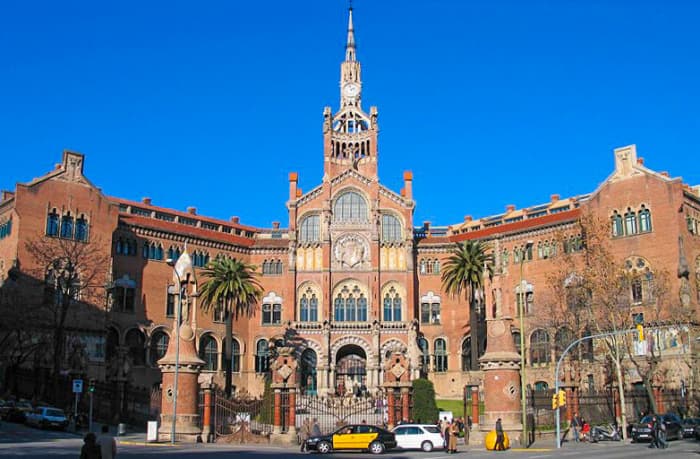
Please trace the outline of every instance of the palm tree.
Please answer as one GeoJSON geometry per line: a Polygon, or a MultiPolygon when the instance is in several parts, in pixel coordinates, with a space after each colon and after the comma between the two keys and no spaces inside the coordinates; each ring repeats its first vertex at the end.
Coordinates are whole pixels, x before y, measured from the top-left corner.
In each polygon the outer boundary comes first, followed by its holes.
{"type": "Polygon", "coordinates": [[[232,360],[232,320],[242,314],[249,316],[253,314],[255,305],[262,295],[262,289],[255,276],[256,267],[234,258],[221,257],[211,261],[203,271],[206,280],[202,285],[199,292],[203,311],[207,311],[222,306],[224,307],[226,333],[224,345],[225,392],[227,396],[231,396],[232,360]]]}
{"type": "Polygon", "coordinates": [[[479,318],[477,312],[477,294],[483,287],[483,274],[492,274],[493,264],[493,257],[491,253],[487,253],[489,246],[482,241],[475,241],[469,240],[463,243],[459,243],[445,265],[441,277],[443,289],[453,297],[459,297],[463,295],[469,301],[471,345],[471,370],[478,370],[479,344],[479,318]]]}

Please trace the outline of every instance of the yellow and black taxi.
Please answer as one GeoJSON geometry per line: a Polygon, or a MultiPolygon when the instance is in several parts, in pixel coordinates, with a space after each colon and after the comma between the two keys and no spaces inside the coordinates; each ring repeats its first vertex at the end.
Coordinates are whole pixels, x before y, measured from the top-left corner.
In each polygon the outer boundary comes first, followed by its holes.
{"type": "Polygon", "coordinates": [[[306,441],[307,450],[322,453],[328,453],[335,450],[359,450],[368,451],[374,454],[381,454],[388,450],[395,448],[397,444],[395,434],[377,426],[364,424],[357,424],[355,425],[348,425],[341,428],[330,434],[318,436],[313,436],[306,441]]]}

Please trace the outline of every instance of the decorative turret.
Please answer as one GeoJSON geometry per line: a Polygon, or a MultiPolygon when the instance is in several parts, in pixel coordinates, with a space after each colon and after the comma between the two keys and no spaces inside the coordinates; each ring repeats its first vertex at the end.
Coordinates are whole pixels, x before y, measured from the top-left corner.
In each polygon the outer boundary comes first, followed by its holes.
{"type": "Polygon", "coordinates": [[[361,76],[361,65],[357,59],[352,7],[349,12],[345,60],[341,63],[340,80],[340,110],[333,115],[329,107],[324,108],[324,179],[329,180],[351,168],[370,179],[376,179],[377,173],[377,111],[375,107],[370,107],[370,114],[365,113],[361,106],[362,81],[361,76]]]}

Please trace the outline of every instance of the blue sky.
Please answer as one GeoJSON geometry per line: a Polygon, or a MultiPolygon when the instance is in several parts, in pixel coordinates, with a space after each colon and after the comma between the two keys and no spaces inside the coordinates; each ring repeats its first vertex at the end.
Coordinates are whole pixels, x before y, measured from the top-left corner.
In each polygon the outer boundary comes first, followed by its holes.
{"type": "MultiPolygon", "coordinates": [[[[137,200],[149,195],[156,205],[182,210],[195,205],[199,214],[226,219],[236,214],[244,224],[267,227],[275,220],[287,225],[288,172],[297,171],[304,191],[319,185],[322,175],[322,107],[338,108],[340,63],[344,57],[348,2],[340,0],[272,1],[17,1],[3,2],[0,17],[0,188],[7,189],[50,171],[66,148],[86,153],[86,175],[107,194],[137,200]]],[[[692,185],[700,184],[700,36],[697,32],[700,1],[636,1],[356,0],[354,14],[359,59],[363,67],[363,106],[378,105],[380,127],[379,180],[398,192],[404,170],[414,171],[415,221],[444,225],[503,212],[506,205],[527,206],[547,202],[552,193],[569,196],[593,191],[613,170],[613,148],[635,143],[647,166],[680,177],[692,185]]]]}

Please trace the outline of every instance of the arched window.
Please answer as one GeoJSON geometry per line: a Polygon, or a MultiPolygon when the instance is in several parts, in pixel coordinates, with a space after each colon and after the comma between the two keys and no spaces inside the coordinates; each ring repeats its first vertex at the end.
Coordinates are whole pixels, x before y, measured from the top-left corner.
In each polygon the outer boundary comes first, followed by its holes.
{"type": "MultiPolygon", "coordinates": [[[[555,338],[555,348],[556,358],[558,359],[566,349],[575,339],[574,334],[572,330],[566,327],[563,327],[556,331],[555,338]]],[[[576,349],[572,349],[568,355],[571,359],[575,359],[578,357],[576,349]]]]}
{"type": "Polygon", "coordinates": [[[630,288],[631,301],[633,304],[648,303],[654,301],[654,276],[650,266],[644,258],[638,257],[631,257],[625,261],[625,265],[628,271],[626,281],[630,288]]]}
{"type": "Polygon", "coordinates": [[[86,219],[84,215],[82,215],[76,220],[75,237],[76,240],[86,242],[88,239],[88,224],[86,219]]]}
{"type": "Polygon", "coordinates": [[[639,229],[641,233],[651,232],[652,230],[651,218],[651,214],[649,210],[643,204],[639,213],[639,229]]]}
{"type": "Polygon", "coordinates": [[[434,275],[438,275],[440,272],[440,261],[436,259],[434,260],[433,261],[433,270],[432,270],[434,275]]]}
{"type": "Polygon", "coordinates": [[[275,292],[271,292],[262,299],[262,325],[276,325],[281,323],[282,305],[282,298],[275,294],[275,292]]]}
{"type": "Polygon", "coordinates": [[[448,369],[447,353],[446,342],[443,338],[439,338],[434,341],[435,355],[434,359],[435,361],[435,372],[446,372],[448,369]]]}
{"type": "Polygon", "coordinates": [[[310,215],[303,219],[300,225],[299,238],[300,242],[317,242],[321,240],[320,231],[320,215],[310,215]]]}
{"type": "MultiPolygon", "coordinates": [[[[580,343],[579,346],[581,350],[581,359],[588,361],[594,361],[594,354],[593,341],[591,338],[580,343]]],[[[585,329],[582,337],[587,337],[593,335],[589,329],[585,329]]]]}
{"type": "Polygon", "coordinates": [[[633,235],[638,233],[637,224],[637,220],[635,212],[632,209],[628,208],[626,213],[624,217],[625,225],[625,231],[626,235],[633,235]]]}
{"type": "Polygon", "coordinates": [[[366,222],[368,218],[367,204],[363,197],[359,193],[350,191],[342,194],[335,202],[333,213],[335,222],[366,222]]]}
{"type": "Polygon", "coordinates": [[[255,365],[255,372],[260,374],[261,373],[267,373],[269,369],[269,344],[267,340],[262,339],[257,342],[256,346],[255,365]]]}
{"type": "Polygon", "coordinates": [[[392,242],[401,241],[401,225],[399,219],[392,215],[386,214],[382,214],[382,242],[392,242]]]}
{"type": "Polygon", "coordinates": [[[299,306],[299,320],[303,322],[318,322],[318,298],[310,287],[301,295],[299,306]]]}
{"type": "Polygon", "coordinates": [[[419,263],[419,271],[421,275],[423,275],[427,274],[427,262],[425,259],[421,259],[419,263]]]}
{"type": "Polygon", "coordinates": [[[355,285],[351,289],[349,285],[344,285],[334,300],[334,320],[339,322],[346,321],[367,321],[367,299],[364,293],[360,290],[359,286],[355,285]]]}
{"type": "Polygon", "coordinates": [[[312,349],[308,348],[301,354],[301,379],[300,383],[302,391],[308,395],[315,395],[317,386],[317,374],[316,370],[317,366],[317,357],[316,352],[312,349]]]}
{"type": "Polygon", "coordinates": [[[613,237],[619,237],[624,235],[623,222],[622,216],[615,210],[612,217],[611,216],[612,234],[613,237]]]}
{"type": "Polygon", "coordinates": [[[512,333],[513,340],[516,350],[519,354],[523,354],[521,352],[521,335],[519,331],[515,329],[512,333]]]}
{"type": "Polygon", "coordinates": [[[536,381],[534,385],[534,390],[537,392],[543,392],[548,390],[548,383],[544,381],[536,381]]]}
{"type": "Polygon", "coordinates": [[[401,308],[402,302],[401,298],[399,294],[393,285],[385,295],[383,302],[383,314],[384,321],[393,321],[397,322],[402,320],[402,312],[401,308]]]}
{"type": "Polygon", "coordinates": [[[180,248],[176,246],[171,246],[168,250],[168,254],[167,258],[176,261],[178,260],[181,254],[180,248]]]}
{"type": "Polygon", "coordinates": [[[550,363],[550,342],[548,333],[544,330],[539,329],[534,331],[531,336],[530,351],[532,365],[545,365],[550,363]]]}
{"type": "Polygon", "coordinates": [[[160,359],[165,356],[168,346],[169,342],[169,338],[168,334],[163,331],[159,330],[154,333],[151,337],[150,348],[150,364],[155,367],[160,359]]]}
{"type": "Polygon", "coordinates": [[[430,355],[429,350],[429,345],[428,341],[423,336],[417,339],[418,346],[422,353],[421,358],[422,368],[424,373],[427,373],[429,370],[430,355]]]}
{"type": "Polygon", "coordinates": [[[58,236],[59,230],[59,217],[55,208],[48,214],[47,218],[46,235],[49,236],[58,236]]]}
{"type": "Polygon", "coordinates": [[[195,251],[192,258],[193,264],[193,266],[198,267],[204,267],[208,264],[209,260],[209,256],[207,252],[197,251],[195,251]]]}
{"type": "Polygon", "coordinates": [[[515,292],[516,300],[516,305],[518,313],[519,314],[521,304],[524,300],[523,308],[524,314],[527,315],[533,314],[534,306],[534,289],[533,285],[525,280],[523,280],[524,289],[521,290],[521,285],[516,286],[515,292]]]}
{"type": "Polygon", "coordinates": [[[69,211],[68,213],[61,218],[61,222],[60,235],[61,238],[69,239],[73,238],[74,224],[74,220],[69,211]]]}
{"type": "Polygon", "coordinates": [[[204,370],[215,371],[218,369],[218,347],[215,338],[209,334],[205,334],[200,338],[199,356],[205,363],[204,370]]]}
{"type": "Polygon", "coordinates": [[[131,329],[127,334],[125,340],[126,347],[128,348],[128,353],[134,366],[143,366],[145,363],[145,347],[144,349],[145,339],[144,335],[139,329],[131,329]]]}
{"type": "Polygon", "coordinates": [[[232,372],[237,373],[241,372],[241,368],[240,364],[241,358],[240,343],[234,338],[232,341],[232,372]]]}
{"type": "Polygon", "coordinates": [[[463,339],[461,349],[461,361],[462,371],[471,371],[472,366],[471,351],[471,337],[468,336],[463,339]]]}

